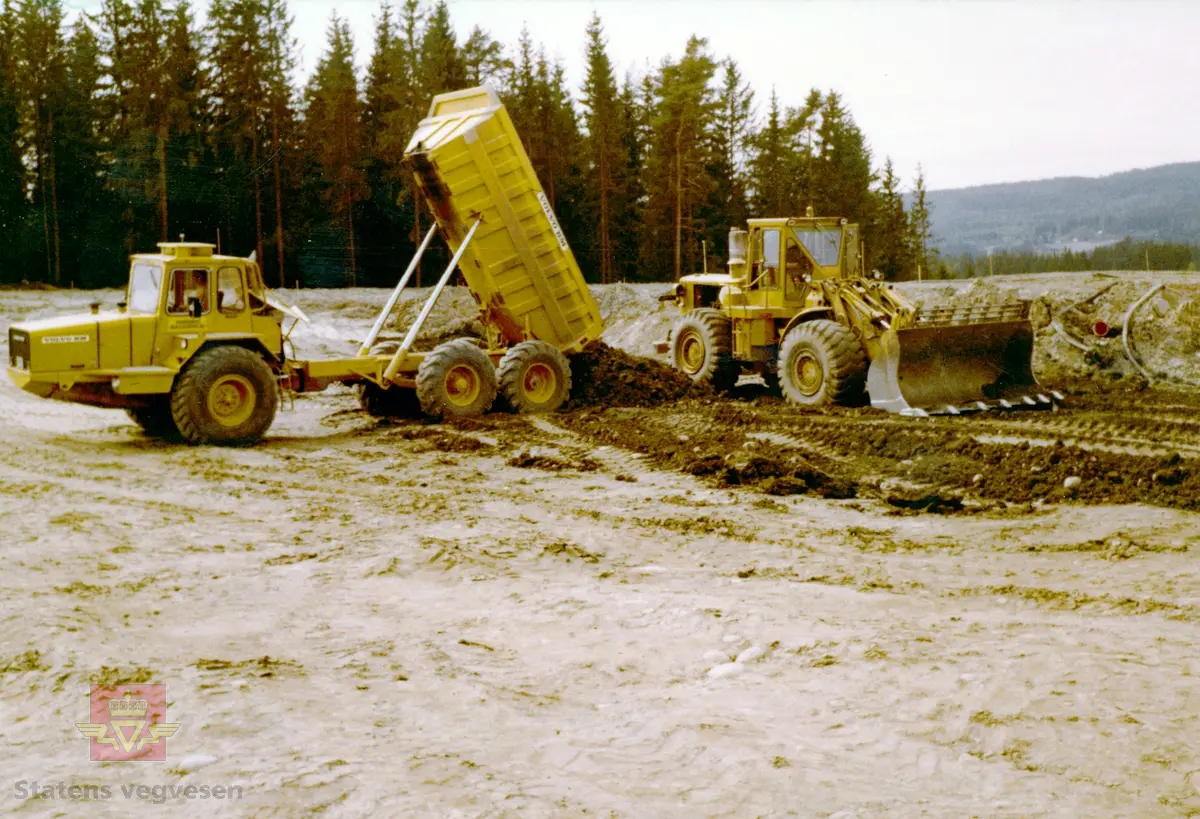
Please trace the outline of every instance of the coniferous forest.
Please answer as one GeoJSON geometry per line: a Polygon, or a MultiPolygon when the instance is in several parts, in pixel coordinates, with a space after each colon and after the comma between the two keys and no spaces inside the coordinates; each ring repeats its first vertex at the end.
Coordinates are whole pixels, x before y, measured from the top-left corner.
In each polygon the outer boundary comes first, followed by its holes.
{"type": "MultiPolygon", "coordinates": [[[[608,36],[598,16],[578,36],[587,72],[578,88],[567,83],[564,68],[525,32],[516,43],[500,43],[477,27],[464,35],[455,29],[447,4],[404,0],[379,6],[372,43],[355,43],[347,24],[333,13],[318,63],[304,87],[295,87],[297,47],[287,0],[212,0],[202,27],[187,0],[104,0],[99,12],[67,20],[62,0],[1,0],[0,56],[0,283],[37,282],[79,287],[118,286],[125,281],[128,253],[153,251],[156,242],[180,238],[218,243],[224,253],[256,253],[274,286],[391,285],[396,281],[429,219],[400,165],[404,148],[434,94],[488,81],[499,91],[589,281],[667,281],[701,268],[706,242],[709,269],[723,267],[727,229],[753,216],[802,215],[810,204],[818,214],[845,216],[864,225],[868,265],[893,278],[916,278],[916,268],[938,266],[919,167],[909,192],[889,159],[878,159],[837,91],[812,89],[799,107],[782,106],[774,89],[751,89],[732,55],[714,55],[705,40],[694,37],[644,75],[618,75],[607,52],[608,36]],[[364,77],[355,68],[355,53],[370,54],[364,77]]],[[[430,253],[427,270],[439,269],[446,259],[430,253]]]]}

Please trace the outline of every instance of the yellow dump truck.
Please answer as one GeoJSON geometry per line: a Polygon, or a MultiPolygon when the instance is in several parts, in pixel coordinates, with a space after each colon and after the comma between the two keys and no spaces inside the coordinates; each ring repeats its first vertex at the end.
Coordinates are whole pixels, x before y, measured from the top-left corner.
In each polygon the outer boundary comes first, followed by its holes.
{"type": "Polygon", "coordinates": [[[284,319],[307,320],[300,310],[285,305],[265,287],[255,259],[218,255],[211,244],[161,242],[158,253],[133,255],[125,298],[110,312],[93,303],[91,314],[23,322],[9,328],[9,376],[23,390],[48,398],[123,409],[149,433],[176,435],[191,443],[244,444],[260,440],[273,422],[281,391],[314,392],[336,382],[359,384],[364,408],[379,415],[419,408],[434,417],[479,415],[488,411],[498,395],[518,412],[551,412],[565,401],[572,385],[568,356],[599,337],[603,329],[599,311],[504,107],[493,90],[485,86],[437,96],[410,142],[405,158],[435,219],[356,356],[330,360],[289,359],[284,319]],[[412,350],[421,328],[457,268],[480,308],[485,339],[456,339],[425,353],[412,350]],[[451,260],[400,343],[375,344],[435,233],[440,233],[452,252],[451,260]]]}

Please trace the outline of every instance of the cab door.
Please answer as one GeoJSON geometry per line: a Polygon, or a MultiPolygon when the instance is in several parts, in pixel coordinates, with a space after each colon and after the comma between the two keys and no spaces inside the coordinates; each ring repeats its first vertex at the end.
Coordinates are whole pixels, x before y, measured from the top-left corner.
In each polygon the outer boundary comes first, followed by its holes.
{"type": "Polygon", "coordinates": [[[164,300],[163,289],[163,269],[161,264],[139,261],[132,265],[129,285],[126,298],[129,321],[129,366],[144,367],[153,365],[156,354],[155,347],[159,313],[164,300]]]}
{"type": "Polygon", "coordinates": [[[224,263],[217,268],[212,278],[213,298],[213,309],[209,321],[209,337],[225,335],[247,336],[251,333],[251,324],[248,308],[247,291],[244,271],[240,266],[230,263],[224,263]]]}

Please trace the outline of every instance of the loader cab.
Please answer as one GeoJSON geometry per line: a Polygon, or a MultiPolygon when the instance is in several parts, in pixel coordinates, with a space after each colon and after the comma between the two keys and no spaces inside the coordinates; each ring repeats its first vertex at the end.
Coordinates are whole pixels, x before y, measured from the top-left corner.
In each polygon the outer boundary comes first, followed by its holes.
{"type": "Polygon", "coordinates": [[[784,304],[803,300],[811,282],[823,279],[857,276],[860,268],[858,226],[839,218],[806,216],[783,219],[749,219],[745,240],[749,258],[745,279],[747,289],[781,292],[784,304]]]}

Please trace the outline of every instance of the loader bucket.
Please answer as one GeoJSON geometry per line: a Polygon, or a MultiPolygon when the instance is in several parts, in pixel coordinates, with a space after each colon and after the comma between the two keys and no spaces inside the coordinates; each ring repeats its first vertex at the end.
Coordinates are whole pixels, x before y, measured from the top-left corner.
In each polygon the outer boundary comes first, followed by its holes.
{"type": "Polygon", "coordinates": [[[911,327],[888,331],[881,337],[879,354],[872,360],[868,374],[868,390],[873,407],[906,415],[954,414],[996,408],[1051,407],[1060,394],[1042,390],[1031,371],[1034,332],[1028,317],[1028,302],[956,309],[942,308],[918,317],[911,327]]]}

